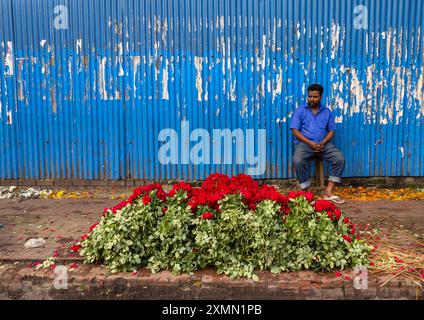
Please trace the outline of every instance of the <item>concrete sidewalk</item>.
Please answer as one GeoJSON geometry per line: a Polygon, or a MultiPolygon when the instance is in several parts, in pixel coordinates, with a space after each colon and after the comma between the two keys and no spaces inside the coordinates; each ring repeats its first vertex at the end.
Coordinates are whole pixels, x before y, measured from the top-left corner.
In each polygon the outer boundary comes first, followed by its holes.
{"type": "MultiPolygon", "coordinates": [[[[369,274],[367,291],[354,289],[352,270],[344,270],[340,278],[331,273],[322,274],[306,271],[274,275],[268,272],[259,272],[260,282],[244,279],[231,280],[226,277],[217,275],[213,269],[202,270],[190,275],[175,276],[166,271],[155,274],[146,269],[141,269],[137,274],[110,274],[107,269],[97,265],[83,265],[81,258],[71,252],[69,247],[77,242],[80,237],[87,232],[91,225],[99,221],[103,208],[115,205],[119,200],[88,199],[80,200],[30,200],[19,202],[11,200],[0,200],[0,224],[5,225],[0,230],[0,299],[122,299],[126,298],[141,299],[424,299],[424,291],[410,280],[399,277],[381,287],[392,275],[383,275],[369,274]],[[67,290],[56,290],[53,285],[56,276],[53,270],[35,270],[29,265],[52,256],[56,250],[58,256],[56,264],[75,267],[69,273],[69,286],[67,290]],[[24,243],[30,238],[44,238],[47,243],[43,248],[24,249],[24,243]]],[[[397,202],[383,201],[364,202],[352,201],[340,207],[357,225],[372,223],[383,230],[387,240],[406,247],[424,238],[424,201],[410,201],[397,202]]]]}

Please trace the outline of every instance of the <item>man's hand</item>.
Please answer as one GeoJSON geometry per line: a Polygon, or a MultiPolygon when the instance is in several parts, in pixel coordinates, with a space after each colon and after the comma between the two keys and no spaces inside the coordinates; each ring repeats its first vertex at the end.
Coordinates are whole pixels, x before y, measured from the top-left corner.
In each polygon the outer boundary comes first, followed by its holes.
{"type": "Polygon", "coordinates": [[[320,151],[324,151],[324,150],[326,143],[324,142],[322,142],[318,144],[319,150],[320,151]]]}
{"type": "Polygon", "coordinates": [[[310,142],[309,145],[314,152],[320,152],[321,150],[320,144],[318,144],[314,142],[310,142]]]}

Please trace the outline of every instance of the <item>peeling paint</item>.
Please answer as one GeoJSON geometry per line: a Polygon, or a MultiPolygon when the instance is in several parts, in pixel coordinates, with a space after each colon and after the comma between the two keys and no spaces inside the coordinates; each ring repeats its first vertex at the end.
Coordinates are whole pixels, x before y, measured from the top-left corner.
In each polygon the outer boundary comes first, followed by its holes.
{"type": "Polygon", "coordinates": [[[336,116],[335,119],[335,123],[343,123],[343,115],[341,116],[336,116]]]}
{"type": "Polygon", "coordinates": [[[350,90],[351,95],[353,95],[353,104],[350,110],[350,115],[352,115],[355,113],[359,113],[361,109],[361,106],[365,100],[363,91],[362,86],[358,77],[358,73],[356,69],[352,67],[351,71],[352,77],[351,83],[350,90]]]}
{"type": "Polygon", "coordinates": [[[167,100],[169,100],[168,83],[168,63],[169,65],[168,59],[166,59],[165,68],[163,69],[162,84],[162,99],[167,100]]]}
{"type": "Polygon", "coordinates": [[[14,60],[13,45],[12,41],[7,41],[7,48],[5,60],[5,75],[8,76],[13,76],[14,74],[14,60]]]}
{"type": "Polygon", "coordinates": [[[281,95],[282,91],[282,76],[283,70],[282,72],[282,68],[280,65],[279,70],[279,74],[277,74],[276,82],[273,88],[273,92],[272,93],[273,96],[272,99],[273,104],[276,97],[276,96],[281,95]]]}
{"type": "Polygon", "coordinates": [[[99,84],[99,90],[101,97],[103,100],[107,100],[108,99],[108,95],[106,89],[106,75],[105,73],[107,58],[105,57],[101,59],[101,62],[99,66],[99,80],[98,78],[99,84]]]}
{"type": "Polygon", "coordinates": [[[52,111],[53,113],[57,113],[57,106],[56,93],[56,89],[53,85],[50,89],[50,100],[52,111]]]}
{"type": "Polygon", "coordinates": [[[334,59],[337,51],[340,39],[340,33],[341,27],[333,21],[332,23],[331,30],[331,59],[334,59]]]}
{"type": "Polygon", "coordinates": [[[6,113],[7,121],[7,125],[11,125],[13,124],[12,113],[10,110],[7,110],[6,113]]]}
{"type": "Polygon", "coordinates": [[[24,90],[25,80],[24,80],[22,75],[23,73],[23,67],[25,60],[26,59],[19,59],[18,66],[18,73],[17,77],[18,89],[18,100],[20,101],[24,101],[25,97],[24,94],[24,90]]]}
{"type": "Polygon", "coordinates": [[[76,42],[76,53],[79,54],[82,52],[82,39],[77,39],[76,42]]]}
{"type": "Polygon", "coordinates": [[[203,80],[202,77],[202,68],[203,58],[201,57],[197,57],[196,55],[195,59],[196,77],[196,87],[198,94],[197,100],[200,101],[202,101],[203,86],[202,85],[203,80]]]}
{"type": "Polygon", "coordinates": [[[248,111],[247,106],[248,98],[247,96],[243,96],[242,103],[242,108],[240,114],[242,118],[245,116],[248,111]]]}
{"type": "Polygon", "coordinates": [[[231,83],[230,84],[230,88],[229,97],[230,101],[236,101],[237,99],[237,97],[235,93],[236,88],[236,84],[237,80],[236,79],[231,83]]]}
{"type": "Polygon", "coordinates": [[[413,93],[414,98],[418,101],[420,107],[416,118],[419,119],[424,116],[424,67],[423,65],[420,76],[416,84],[415,89],[413,93]]]}

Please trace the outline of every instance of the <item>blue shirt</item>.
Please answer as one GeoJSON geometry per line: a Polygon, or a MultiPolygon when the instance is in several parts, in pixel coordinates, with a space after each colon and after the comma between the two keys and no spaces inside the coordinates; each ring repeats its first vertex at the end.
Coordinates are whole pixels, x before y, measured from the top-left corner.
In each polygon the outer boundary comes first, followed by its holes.
{"type": "MultiPolygon", "coordinates": [[[[295,111],[291,120],[291,124],[290,128],[298,130],[303,135],[310,140],[316,143],[320,143],[327,135],[331,131],[335,131],[335,120],[333,115],[330,109],[326,107],[321,104],[317,114],[314,115],[311,109],[306,102],[299,107],[295,111]]],[[[300,141],[294,137],[294,143],[298,144],[300,141]]]]}

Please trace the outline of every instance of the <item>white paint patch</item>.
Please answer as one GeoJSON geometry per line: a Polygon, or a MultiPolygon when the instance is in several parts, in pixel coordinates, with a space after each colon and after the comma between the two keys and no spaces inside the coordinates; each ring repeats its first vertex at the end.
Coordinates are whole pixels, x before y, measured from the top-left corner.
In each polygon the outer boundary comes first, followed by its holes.
{"type": "Polygon", "coordinates": [[[44,47],[44,46],[46,42],[46,40],[41,40],[40,42],[40,46],[43,47],[44,47]]]}
{"type": "Polygon", "coordinates": [[[301,34],[300,29],[300,23],[297,23],[296,33],[297,39],[300,39],[301,34]]]}
{"type": "Polygon", "coordinates": [[[360,112],[360,108],[365,99],[364,100],[364,96],[363,89],[358,77],[358,73],[356,69],[352,68],[351,70],[352,78],[350,90],[352,95],[354,96],[353,103],[350,114],[351,115],[355,113],[359,113],[360,112]]]}
{"type": "Polygon", "coordinates": [[[12,117],[12,112],[8,110],[7,112],[6,110],[7,121],[7,125],[11,125],[13,124],[12,117]]]}
{"type": "Polygon", "coordinates": [[[343,116],[344,115],[335,117],[335,123],[343,123],[343,116]]]}
{"type": "Polygon", "coordinates": [[[248,97],[247,96],[243,96],[242,103],[242,109],[240,113],[242,118],[244,117],[248,110],[247,111],[247,107],[248,97]]]}
{"type": "Polygon", "coordinates": [[[79,55],[82,50],[82,39],[77,39],[76,42],[76,49],[77,55],[78,53],[79,55]]]}
{"type": "Polygon", "coordinates": [[[166,18],[163,22],[162,31],[162,41],[165,43],[167,43],[167,39],[165,38],[167,38],[168,28],[168,22],[166,18]]]}
{"type": "Polygon", "coordinates": [[[236,85],[236,81],[238,80],[233,80],[235,81],[230,84],[230,90],[229,95],[230,101],[236,101],[237,98],[235,93],[236,85]]]}
{"type": "Polygon", "coordinates": [[[401,155],[402,160],[404,157],[404,147],[400,147],[401,155]]]}
{"type": "Polygon", "coordinates": [[[124,76],[125,74],[122,64],[123,56],[123,45],[121,41],[117,46],[117,51],[118,49],[119,54],[116,59],[117,63],[118,65],[119,63],[119,69],[118,76],[124,76]]]}
{"type": "MultiPolygon", "coordinates": [[[[133,59],[133,82],[134,94],[134,98],[136,98],[136,93],[137,89],[136,78],[138,68],[140,64],[140,56],[134,56],[133,59]]],[[[146,64],[146,59],[145,62],[146,64]]]]}
{"type": "Polygon", "coordinates": [[[402,100],[404,96],[405,87],[405,83],[403,75],[402,68],[400,67],[396,67],[395,70],[395,74],[392,79],[393,79],[393,83],[394,82],[396,78],[396,86],[392,88],[396,88],[396,98],[395,102],[396,118],[396,125],[399,125],[401,117],[403,117],[403,113],[402,100]]]}
{"type": "Polygon", "coordinates": [[[424,66],[423,66],[419,80],[417,82],[414,92],[414,98],[419,101],[420,107],[420,111],[417,116],[417,119],[424,117],[424,71],[424,66]]]}
{"type": "Polygon", "coordinates": [[[277,74],[276,82],[274,86],[272,94],[273,94],[272,102],[274,103],[275,98],[282,93],[282,68],[280,65],[279,70],[279,74],[277,74]]]}
{"type": "Polygon", "coordinates": [[[392,31],[390,28],[387,35],[386,44],[386,58],[389,63],[391,51],[391,45],[392,35],[392,31]]]}
{"type": "Polygon", "coordinates": [[[222,36],[221,39],[222,55],[222,72],[224,76],[226,73],[226,45],[224,36],[222,36]]]}
{"type": "Polygon", "coordinates": [[[331,50],[331,58],[333,59],[335,58],[336,50],[337,50],[340,39],[340,25],[334,23],[334,21],[332,22],[331,31],[331,45],[332,43],[331,50]]]}
{"type": "Polygon", "coordinates": [[[196,55],[195,59],[196,77],[196,88],[198,93],[198,97],[197,99],[198,101],[202,101],[203,85],[202,72],[202,68],[203,58],[201,57],[197,57],[196,55]]]}
{"type": "Polygon", "coordinates": [[[105,71],[106,67],[107,57],[103,57],[100,64],[99,77],[99,88],[100,94],[103,100],[107,100],[108,99],[108,95],[106,89],[106,81],[105,77],[106,77],[105,71]]]}
{"type": "Polygon", "coordinates": [[[5,75],[8,76],[13,76],[14,74],[14,62],[13,45],[12,41],[8,41],[7,44],[7,50],[5,60],[5,64],[6,68],[5,75]]]}
{"type": "Polygon", "coordinates": [[[165,67],[163,71],[162,82],[162,99],[167,100],[169,100],[168,83],[168,59],[166,59],[166,62],[165,67]]]}

